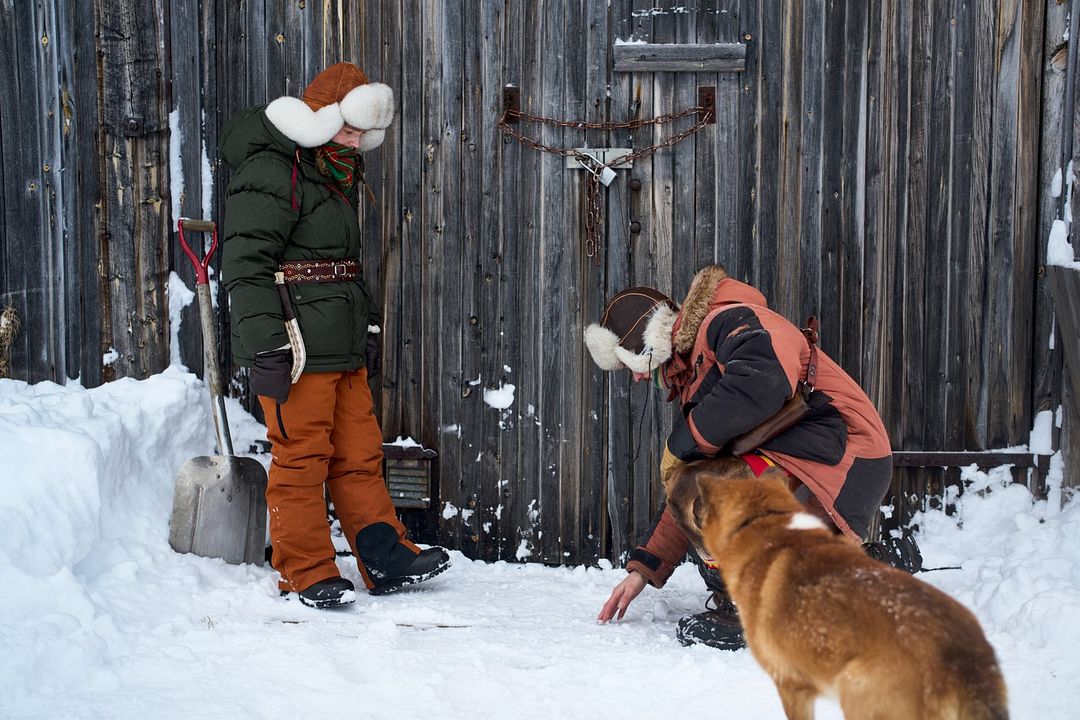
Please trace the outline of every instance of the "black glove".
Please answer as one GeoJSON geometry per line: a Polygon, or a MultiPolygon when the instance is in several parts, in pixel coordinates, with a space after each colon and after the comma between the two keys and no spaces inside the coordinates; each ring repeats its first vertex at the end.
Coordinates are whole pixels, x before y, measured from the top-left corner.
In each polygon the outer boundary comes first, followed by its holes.
{"type": "Polygon", "coordinates": [[[365,351],[365,363],[369,379],[378,375],[381,371],[382,362],[381,353],[381,333],[373,333],[369,332],[367,336],[365,351]]]}
{"type": "Polygon", "coordinates": [[[280,404],[286,402],[288,398],[291,384],[292,349],[280,349],[271,351],[256,353],[255,362],[249,377],[249,388],[252,393],[269,398],[280,404]]]}

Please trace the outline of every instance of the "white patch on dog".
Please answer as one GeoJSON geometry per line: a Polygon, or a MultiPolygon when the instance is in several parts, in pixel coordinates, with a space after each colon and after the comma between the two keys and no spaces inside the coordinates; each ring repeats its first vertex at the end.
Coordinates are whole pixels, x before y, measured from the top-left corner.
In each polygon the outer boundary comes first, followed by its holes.
{"type": "Polygon", "coordinates": [[[818,518],[808,513],[800,512],[793,515],[787,528],[795,530],[826,529],[825,524],[818,518]]]}

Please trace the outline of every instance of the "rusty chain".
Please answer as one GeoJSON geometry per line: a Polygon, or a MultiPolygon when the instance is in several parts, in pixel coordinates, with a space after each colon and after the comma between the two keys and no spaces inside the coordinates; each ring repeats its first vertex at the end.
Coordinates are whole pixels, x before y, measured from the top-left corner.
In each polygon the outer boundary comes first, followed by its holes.
{"type": "Polygon", "coordinates": [[[615,121],[607,122],[566,121],[534,115],[507,108],[498,124],[499,130],[527,146],[540,151],[567,157],[576,157],[579,151],[572,148],[558,148],[546,145],[523,135],[510,126],[510,120],[536,123],[558,128],[607,130],[637,129],[651,125],[658,125],[674,121],[695,114],[700,116],[697,122],[686,130],[671,136],[665,140],[620,158],[618,165],[640,158],[664,148],[675,145],[710,123],[712,116],[712,110],[694,106],[685,110],[648,119],[641,119],[619,122],[615,121]]]}
{"type": "MultiPolygon", "coordinates": [[[[534,115],[509,108],[505,111],[497,126],[500,131],[526,146],[539,151],[564,157],[581,157],[578,149],[552,147],[524,135],[511,127],[511,122],[530,122],[557,128],[612,131],[621,129],[630,130],[672,122],[693,115],[698,115],[698,121],[687,129],[673,135],[665,140],[619,158],[610,167],[623,165],[679,143],[711,122],[713,110],[694,106],[685,110],[648,119],[640,119],[618,122],[594,122],[561,120],[534,115]]],[[[603,220],[599,177],[595,170],[586,166],[588,174],[586,203],[585,208],[586,254],[597,267],[601,262],[600,241],[600,231],[603,220]]]]}
{"type": "Polygon", "coordinates": [[[591,259],[594,266],[599,266],[601,262],[600,241],[600,227],[603,223],[603,214],[600,202],[600,181],[597,175],[590,171],[587,183],[587,191],[585,217],[586,237],[585,249],[587,257],[591,259]]]}

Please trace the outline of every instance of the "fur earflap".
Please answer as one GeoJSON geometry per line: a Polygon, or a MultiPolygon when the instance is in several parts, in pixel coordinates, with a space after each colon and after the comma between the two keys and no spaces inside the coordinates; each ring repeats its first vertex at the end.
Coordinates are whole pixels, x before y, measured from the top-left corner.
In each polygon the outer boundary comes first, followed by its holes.
{"type": "Polygon", "coordinates": [[[361,152],[366,152],[378,147],[383,143],[385,136],[385,131],[381,129],[372,129],[364,132],[360,139],[358,150],[361,152]]]}
{"type": "Polygon", "coordinates": [[[391,87],[381,83],[367,83],[356,87],[349,91],[340,102],[341,112],[345,122],[354,127],[365,130],[386,129],[391,123],[394,116],[394,96],[391,87]]]}
{"type": "Polygon", "coordinates": [[[622,369],[623,365],[616,355],[617,349],[623,349],[618,345],[619,337],[611,331],[595,323],[588,326],[584,332],[585,343],[595,364],[603,370],[610,371],[622,369]]]}
{"type": "Polygon", "coordinates": [[[585,342],[594,361],[602,370],[612,371],[627,368],[637,373],[648,374],[672,357],[671,332],[678,313],[667,304],[660,304],[650,315],[643,332],[645,347],[641,353],[637,354],[621,346],[617,334],[597,324],[589,325],[585,331],[585,342]]]}
{"type": "Polygon", "coordinates": [[[647,350],[651,348],[652,352],[653,368],[672,358],[672,329],[679,314],[676,310],[665,304],[660,304],[653,312],[646,325],[643,335],[647,350]]]}
{"type": "Polygon", "coordinates": [[[308,148],[320,146],[328,142],[341,130],[345,122],[338,104],[331,104],[314,111],[302,99],[286,96],[277,99],[268,104],[265,110],[267,119],[284,135],[302,147],[308,148]]]}

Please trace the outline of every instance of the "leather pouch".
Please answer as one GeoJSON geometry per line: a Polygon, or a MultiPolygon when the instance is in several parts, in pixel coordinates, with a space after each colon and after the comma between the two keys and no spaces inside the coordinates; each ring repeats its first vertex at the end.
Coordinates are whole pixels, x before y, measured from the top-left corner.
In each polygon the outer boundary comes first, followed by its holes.
{"type": "Polygon", "coordinates": [[[733,455],[741,455],[752,451],[779,435],[799,422],[810,412],[810,408],[805,398],[810,392],[806,384],[800,381],[795,392],[792,397],[788,399],[776,414],[764,422],[743,434],[738,436],[731,441],[731,451],[733,455]]]}

